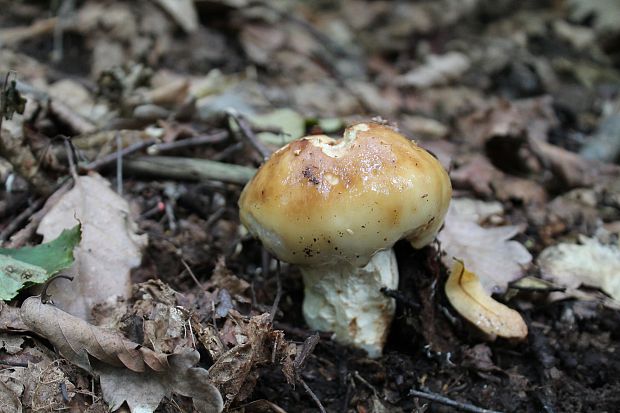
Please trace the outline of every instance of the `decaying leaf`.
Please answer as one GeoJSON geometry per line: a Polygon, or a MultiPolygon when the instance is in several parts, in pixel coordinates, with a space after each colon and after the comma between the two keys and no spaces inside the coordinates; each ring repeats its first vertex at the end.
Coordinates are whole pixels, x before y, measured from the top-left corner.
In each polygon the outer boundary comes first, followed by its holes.
{"type": "Polygon", "coordinates": [[[437,235],[442,247],[446,253],[443,259],[446,266],[451,267],[453,257],[462,260],[465,266],[478,276],[483,287],[488,293],[501,292],[506,290],[508,283],[517,279],[522,276],[524,266],[531,262],[532,257],[525,247],[516,241],[509,240],[522,230],[519,226],[505,226],[485,228],[479,225],[478,221],[483,219],[477,213],[473,213],[468,200],[460,199],[453,199],[446,217],[444,229],[437,235]]]}
{"type": "Polygon", "coordinates": [[[491,338],[500,337],[522,339],[526,337],[528,332],[527,326],[518,312],[494,300],[483,288],[478,276],[474,273],[467,270],[461,261],[455,261],[445,287],[445,291],[448,299],[457,312],[491,338]]]}
{"type": "Polygon", "coordinates": [[[437,85],[442,85],[459,78],[468,70],[471,65],[471,61],[467,56],[459,52],[450,52],[443,55],[430,55],[425,64],[405,74],[397,79],[397,84],[405,86],[412,86],[420,88],[425,88],[437,85]]]}
{"type": "Polygon", "coordinates": [[[22,413],[22,406],[19,395],[19,388],[11,386],[3,381],[3,377],[0,376],[0,411],[5,412],[9,412],[22,413]]]}
{"type": "Polygon", "coordinates": [[[71,229],[65,230],[54,240],[37,246],[12,249],[0,248],[0,300],[9,300],[15,297],[20,289],[30,285],[43,283],[53,275],[62,269],[70,266],[74,262],[73,250],[80,241],[81,235],[81,225],[78,224],[71,229]]]}
{"type": "Polygon", "coordinates": [[[238,314],[236,315],[237,323],[239,327],[237,345],[220,356],[216,362],[209,370],[210,378],[220,390],[225,399],[226,407],[234,401],[242,401],[250,395],[258,378],[258,367],[274,360],[279,361],[285,370],[287,361],[291,362],[295,352],[295,345],[284,340],[284,335],[282,331],[272,330],[270,320],[270,315],[266,313],[261,315],[255,316],[246,321],[238,314]]]}
{"type": "Polygon", "coordinates": [[[133,413],[153,412],[163,397],[169,396],[172,392],[194,398],[196,409],[202,412],[220,412],[222,408],[222,400],[218,391],[211,383],[207,371],[195,366],[200,357],[196,350],[186,349],[170,355],[156,352],[126,339],[121,335],[98,328],[51,305],[43,304],[39,297],[30,297],[23,302],[21,309],[22,320],[34,332],[48,339],[62,356],[78,366],[100,376],[104,399],[110,404],[113,410],[126,401],[133,413]]]}
{"type": "Polygon", "coordinates": [[[620,303],[620,248],[616,245],[604,245],[594,238],[580,237],[580,244],[561,243],[544,249],[537,259],[537,263],[540,267],[543,276],[557,284],[571,289],[575,289],[582,285],[599,288],[620,303]]]}
{"type": "Polygon", "coordinates": [[[135,231],[136,226],[129,216],[129,207],[126,201],[109,188],[109,184],[103,177],[96,175],[78,177],[73,189],[63,196],[43,219],[36,231],[43,236],[45,241],[55,237],[64,229],[75,226],[76,219],[81,222],[83,236],[80,244],[75,251],[75,262],[69,273],[75,277],[73,282],[60,280],[51,285],[49,291],[58,306],[71,314],[87,319],[93,306],[114,296],[129,297],[131,285],[129,278],[130,270],[141,263],[141,252],[147,241],[146,235],[137,235],[135,231]]]}

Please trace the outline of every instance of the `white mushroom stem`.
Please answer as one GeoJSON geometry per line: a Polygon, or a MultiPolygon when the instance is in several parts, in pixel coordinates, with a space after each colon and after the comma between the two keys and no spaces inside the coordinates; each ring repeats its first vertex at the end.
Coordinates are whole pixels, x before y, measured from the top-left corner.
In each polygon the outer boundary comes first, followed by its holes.
{"type": "Polygon", "coordinates": [[[303,314],[309,327],[316,330],[333,332],[335,340],[344,344],[351,344],[366,351],[370,357],[380,357],[395,310],[395,301],[381,293],[382,288],[394,289],[398,288],[398,269],[395,255],[392,249],[377,252],[366,266],[361,268],[345,263],[338,266],[302,266],[301,271],[304,279],[305,291],[303,314]]]}

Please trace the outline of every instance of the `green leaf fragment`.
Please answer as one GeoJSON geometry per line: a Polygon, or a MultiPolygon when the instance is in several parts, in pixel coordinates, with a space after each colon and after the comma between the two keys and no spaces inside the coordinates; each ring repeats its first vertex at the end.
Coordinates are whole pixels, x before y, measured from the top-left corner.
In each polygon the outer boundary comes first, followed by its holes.
{"type": "Polygon", "coordinates": [[[20,289],[26,285],[42,283],[49,279],[49,274],[43,268],[20,261],[6,255],[0,255],[0,300],[9,300],[15,297],[20,289]]]}
{"type": "Polygon", "coordinates": [[[15,297],[22,288],[35,284],[41,284],[59,271],[72,265],[74,261],[73,250],[80,241],[81,237],[81,225],[79,224],[74,227],[64,231],[55,239],[49,242],[32,247],[26,247],[15,249],[0,248],[0,300],[9,300],[15,297]]]}

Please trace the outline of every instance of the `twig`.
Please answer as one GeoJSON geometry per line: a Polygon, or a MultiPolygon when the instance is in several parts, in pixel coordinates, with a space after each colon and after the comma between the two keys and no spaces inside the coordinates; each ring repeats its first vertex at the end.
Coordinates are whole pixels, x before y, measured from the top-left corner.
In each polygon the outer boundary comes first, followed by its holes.
{"type": "Polygon", "coordinates": [[[227,147],[213,156],[212,155],[211,160],[216,161],[220,161],[227,158],[229,156],[234,153],[243,148],[244,145],[243,142],[236,142],[236,143],[227,147]]]}
{"type": "Polygon", "coordinates": [[[273,323],[281,297],[282,293],[281,274],[281,265],[280,260],[277,260],[276,279],[277,286],[276,295],[270,311],[270,323],[273,323]]]}
{"type": "Polygon", "coordinates": [[[378,393],[375,387],[370,384],[367,380],[360,375],[358,371],[354,371],[353,376],[353,377],[361,382],[370,389],[373,393],[373,394],[377,395],[378,393]]]}
{"type": "Polygon", "coordinates": [[[183,258],[181,258],[181,262],[186,269],[190,275],[190,276],[196,284],[201,290],[204,290],[204,287],[197,278],[190,267],[187,263],[183,258]]]}
{"type": "Polygon", "coordinates": [[[298,381],[301,383],[305,390],[313,400],[319,409],[321,413],[326,413],[326,411],[321,402],[318,398],[302,378],[298,378],[298,381]]]}
{"type": "Polygon", "coordinates": [[[245,138],[245,139],[261,156],[265,161],[271,155],[273,151],[266,146],[256,135],[243,117],[243,116],[231,110],[227,111],[227,115],[237,123],[241,132],[241,137],[245,138]]]}
{"type": "MultiPolygon", "coordinates": [[[[25,244],[26,242],[34,232],[43,218],[58,201],[61,197],[69,191],[71,187],[71,182],[67,177],[59,184],[57,189],[47,198],[41,198],[40,201],[45,203],[42,208],[36,211],[37,208],[33,208],[33,211],[28,213],[24,213],[24,219],[31,215],[29,223],[23,228],[12,236],[9,243],[6,247],[11,248],[17,248],[25,244]]],[[[3,232],[10,236],[21,223],[23,219],[20,222],[15,224],[15,228],[11,230],[7,227],[3,232]]],[[[11,226],[18,220],[17,218],[9,224],[11,226]]]]}
{"type": "MultiPolygon", "coordinates": [[[[82,172],[98,170],[116,161],[119,155],[118,151],[95,160],[85,165],[80,165],[78,169],[82,172]]],[[[135,143],[125,148],[120,151],[120,156],[123,157],[138,151],[146,147],[153,145],[157,141],[153,140],[149,140],[135,143]]]]}
{"type": "Polygon", "coordinates": [[[301,376],[301,373],[309,356],[313,351],[320,339],[319,333],[314,333],[314,334],[306,338],[298,355],[295,359],[293,365],[296,381],[302,384],[304,389],[317,405],[321,413],[326,413],[326,412],[321,402],[318,398],[306,383],[301,376]]]}
{"type": "Polygon", "coordinates": [[[409,392],[409,395],[426,399],[437,402],[441,404],[459,409],[465,411],[475,413],[502,413],[498,411],[481,408],[471,404],[459,402],[438,394],[411,389],[409,392]]]}
{"type": "Polygon", "coordinates": [[[122,171],[123,165],[122,144],[120,135],[117,130],[115,135],[115,139],[117,148],[116,153],[116,164],[117,168],[116,172],[117,178],[117,194],[122,197],[123,181],[123,169],[122,171]]]}
{"type": "Polygon", "coordinates": [[[204,226],[205,229],[209,229],[212,225],[222,217],[226,211],[226,208],[223,206],[219,208],[209,216],[209,218],[205,221],[204,226]]]}
{"type": "Polygon", "coordinates": [[[149,147],[147,151],[148,155],[156,155],[163,152],[207,144],[219,143],[225,141],[228,137],[228,132],[222,131],[211,134],[200,135],[167,143],[156,144],[149,147]]]}
{"type": "Polygon", "coordinates": [[[69,165],[69,169],[70,173],[74,180],[77,180],[78,177],[76,168],[74,160],[75,149],[73,145],[69,139],[65,138],[64,141],[65,147],[67,154],[67,158],[69,165]]]}
{"type": "Polygon", "coordinates": [[[10,222],[0,233],[0,241],[4,241],[14,233],[23,223],[27,219],[32,215],[44,204],[45,198],[40,198],[36,200],[16,217],[10,221],[10,222]]]}
{"type": "Polygon", "coordinates": [[[199,159],[176,157],[150,156],[136,157],[138,158],[127,159],[124,164],[125,171],[150,176],[156,176],[171,179],[188,180],[192,181],[201,180],[213,180],[231,183],[244,184],[248,182],[256,172],[254,168],[231,164],[199,159]]]}

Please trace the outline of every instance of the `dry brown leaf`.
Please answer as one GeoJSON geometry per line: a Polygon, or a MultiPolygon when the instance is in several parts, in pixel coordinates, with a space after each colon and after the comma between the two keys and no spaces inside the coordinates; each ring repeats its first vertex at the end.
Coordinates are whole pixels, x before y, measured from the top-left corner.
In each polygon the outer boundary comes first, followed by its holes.
{"type": "Polygon", "coordinates": [[[22,404],[25,411],[42,412],[60,411],[66,409],[75,395],[75,386],[68,378],[63,369],[63,364],[61,360],[54,361],[44,356],[36,362],[28,362],[26,367],[4,369],[0,370],[0,412],[12,413],[21,411],[22,404]],[[8,399],[16,397],[9,409],[5,403],[8,399]],[[62,385],[66,391],[63,395],[59,390],[62,385]],[[1,388],[4,383],[5,388],[1,388]],[[15,409],[15,405],[20,407],[15,409]]]}
{"type": "Polygon", "coordinates": [[[512,102],[503,100],[492,106],[475,112],[459,121],[459,127],[469,142],[475,145],[480,145],[489,139],[495,137],[509,137],[517,139],[528,137],[538,141],[546,141],[547,135],[550,129],[558,125],[558,120],[552,106],[552,100],[548,95],[538,98],[525,99],[512,102]]]}
{"type": "Polygon", "coordinates": [[[0,332],[7,332],[9,331],[14,332],[19,331],[23,331],[27,330],[27,326],[23,323],[20,317],[20,313],[19,308],[13,307],[8,305],[2,301],[0,301],[0,332]]]}
{"type": "Polygon", "coordinates": [[[485,228],[479,225],[480,216],[472,213],[469,204],[472,200],[460,199],[453,199],[446,217],[444,229],[437,235],[443,249],[446,253],[443,258],[444,264],[449,268],[452,264],[452,259],[456,258],[463,261],[464,265],[479,276],[484,289],[489,293],[504,292],[510,282],[522,277],[523,267],[531,262],[532,257],[525,247],[516,241],[509,240],[522,230],[520,226],[505,226],[485,228]]]}
{"type": "Polygon", "coordinates": [[[69,313],[87,320],[94,305],[115,296],[128,297],[130,293],[130,270],[141,263],[141,252],[147,242],[147,235],[136,235],[136,226],[129,216],[129,207],[126,201],[109,188],[109,183],[98,174],[79,177],[73,189],[63,196],[42,220],[37,230],[44,238],[44,242],[54,239],[65,229],[73,227],[78,219],[82,226],[82,241],[74,251],[75,263],[68,272],[75,277],[73,283],[66,280],[59,280],[50,286],[49,291],[58,306],[69,313]]]}
{"type": "Polygon", "coordinates": [[[196,350],[188,349],[169,355],[156,352],[126,339],[119,334],[103,330],[48,304],[43,304],[39,297],[30,297],[22,304],[21,315],[24,322],[31,331],[48,339],[62,356],[78,366],[100,376],[104,399],[116,410],[125,400],[133,413],[153,412],[163,397],[168,396],[172,392],[194,398],[196,405],[200,412],[220,412],[222,408],[221,396],[215,387],[210,383],[207,371],[194,366],[201,358],[196,350]]]}
{"type": "Polygon", "coordinates": [[[467,270],[461,261],[455,261],[445,287],[445,291],[448,299],[457,312],[492,339],[498,337],[522,339],[526,337],[528,332],[527,326],[519,313],[512,309],[494,300],[483,288],[476,274],[467,270]]]}
{"type": "Polygon", "coordinates": [[[230,315],[236,315],[237,323],[240,327],[241,333],[236,340],[241,343],[221,355],[209,371],[210,378],[220,390],[225,399],[226,407],[235,401],[242,401],[250,395],[258,378],[258,367],[273,360],[281,363],[286,369],[287,361],[291,359],[291,344],[286,342],[282,331],[273,330],[269,321],[270,317],[268,313],[252,317],[245,322],[233,309],[230,315]]]}

